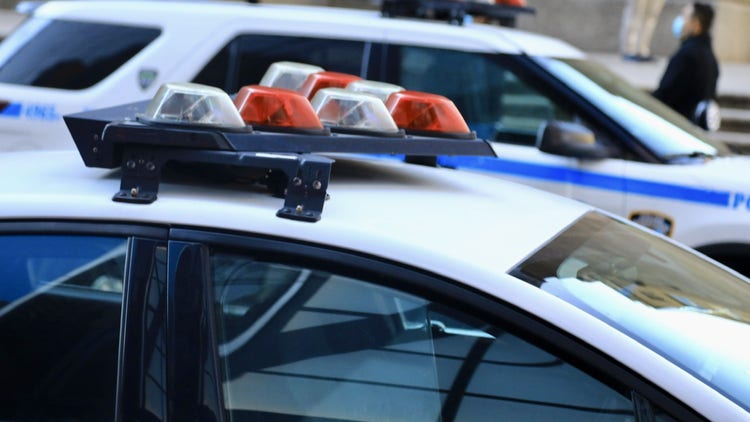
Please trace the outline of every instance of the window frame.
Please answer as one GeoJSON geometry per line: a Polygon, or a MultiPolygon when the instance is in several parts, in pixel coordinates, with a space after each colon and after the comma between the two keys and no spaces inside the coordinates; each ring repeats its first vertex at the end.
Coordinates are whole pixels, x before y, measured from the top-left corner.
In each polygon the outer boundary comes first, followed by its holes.
{"type": "Polygon", "coordinates": [[[127,348],[126,344],[132,337],[133,329],[138,326],[133,324],[139,316],[135,315],[129,315],[127,309],[139,301],[139,297],[134,297],[131,287],[134,283],[134,274],[138,273],[137,269],[143,263],[140,259],[149,258],[141,254],[133,254],[134,248],[154,239],[167,239],[168,232],[165,228],[156,226],[126,224],[111,222],[92,222],[72,220],[59,221],[51,220],[25,220],[9,221],[0,221],[0,235],[57,235],[84,236],[89,235],[119,237],[126,239],[128,243],[128,254],[125,264],[124,285],[122,297],[117,360],[117,382],[115,396],[115,406],[112,410],[115,420],[127,420],[122,417],[123,412],[130,412],[139,405],[131,401],[129,396],[124,393],[123,374],[127,374],[136,382],[140,382],[143,375],[138,368],[129,365],[127,371],[124,364],[129,358],[125,352],[127,348]],[[134,321],[128,322],[129,318],[134,321]]]}

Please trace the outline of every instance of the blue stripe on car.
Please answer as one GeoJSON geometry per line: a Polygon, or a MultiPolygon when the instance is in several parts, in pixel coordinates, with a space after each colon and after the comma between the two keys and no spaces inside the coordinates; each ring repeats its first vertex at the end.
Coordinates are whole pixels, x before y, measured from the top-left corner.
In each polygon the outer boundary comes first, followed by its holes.
{"type": "Polygon", "coordinates": [[[5,117],[20,117],[22,108],[22,103],[10,103],[0,112],[0,116],[5,117]]]}
{"type": "Polygon", "coordinates": [[[439,164],[448,167],[477,169],[497,173],[507,174],[540,180],[544,180],[612,191],[707,204],[726,207],[731,206],[730,202],[731,192],[704,189],[696,187],[641,180],[589,172],[557,166],[538,164],[500,158],[444,156],[439,158],[439,164]]]}

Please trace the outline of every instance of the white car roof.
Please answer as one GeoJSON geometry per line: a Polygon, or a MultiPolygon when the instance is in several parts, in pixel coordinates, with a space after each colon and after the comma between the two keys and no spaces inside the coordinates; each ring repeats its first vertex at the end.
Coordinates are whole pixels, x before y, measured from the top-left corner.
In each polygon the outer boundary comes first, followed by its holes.
{"type": "Polygon", "coordinates": [[[377,41],[384,39],[364,29],[385,30],[389,41],[403,40],[416,45],[429,45],[499,53],[539,55],[553,55],[557,57],[583,57],[583,52],[558,39],[498,26],[470,23],[464,26],[450,25],[446,23],[404,18],[384,18],[376,11],[299,5],[257,4],[245,4],[237,2],[190,2],[150,1],[54,1],[43,4],[35,12],[36,16],[46,18],[61,18],[156,26],[165,28],[187,26],[198,32],[202,26],[208,30],[218,24],[230,21],[242,21],[247,28],[266,28],[270,31],[288,34],[303,31],[305,26],[313,25],[321,36],[370,39],[377,41]],[[352,27],[363,28],[362,32],[350,31],[352,27]],[[288,23],[282,27],[277,26],[280,22],[288,23]],[[288,25],[296,21],[297,25],[288,25]]]}
{"type": "Polygon", "coordinates": [[[334,165],[322,218],[318,223],[299,222],[274,216],[284,201],[262,190],[250,190],[234,186],[161,182],[157,201],[147,206],[113,202],[111,198],[120,188],[119,171],[86,168],[76,151],[11,153],[0,155],[0,167],[6,175],[19,175],[0,179],[0,219],[77,219],[112,220],[192,226],[204,226],[284,237],[354,249],[416,264],[428,268],[437,264],[443,274],[456,274],[461,263],[495,272],[504,272],[591,208],[585,205],[483,175],[398,163],[390,160],[360,161],[339,157],[334,165]]]}

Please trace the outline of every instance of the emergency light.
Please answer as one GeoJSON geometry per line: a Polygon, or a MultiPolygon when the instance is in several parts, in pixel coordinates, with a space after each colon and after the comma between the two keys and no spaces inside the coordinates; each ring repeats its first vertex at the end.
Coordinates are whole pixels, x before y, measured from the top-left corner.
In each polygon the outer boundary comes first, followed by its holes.
{"type": "Polygon", "coordinates": [[[369,94],[360,93],[339,88],[325,88],[318,91],[312,100],[312,106],[323,124],[330,126],[333,128],[372,131],[394,134],[399,133],[399,129],[384,104],[379,98],[369,94]]]}
{"type": "Polygon", "coordinates": [[[436,135],[441,134],[462,137],[474,137],[462,116],[452,101],[445,97],[439,95],[413,91],[399,91],[391,94],[386,101],[386,105],[398,127],[409,131],[426,132],[436,135]]]}
{"type": "Polygon", "coordinates": [[[92,167],[121,169],[120,190],[113,195],[113,201],[147,204],[156,201],[163,167],[168,163],[213,165],[224,171],[239,168],[243,178],[266,186],[274,195],[284,196],[284,206],[276,212],[279,217],[310,222],[319,220],[328,195],[327,188],[334,159],[319,153],[387,154],[421,158],[443,155],[495,156],[488,142],[474,139],[452,103],[444,97],[409,91],[396,91],[388,96],[387,105],[376,95],[338,88],[325,88],[318,90],[311,105],[303,95],[289,90],[255,85],[243,87],[234,100],[217,88],[187,83],[163,85],[150,103],[145,101],[63,116],[85,165],[92,167]],[[405,132],[396,125],[400,120],[405,128],[418,128],[423,134],[405,132]],[[326,130],[320,120],[345,131],[326,130]],[[442,135],[439,130],[447,130],[449,136],[442,135]]]}
{"type": "Polygon", "coordinates": [[[302,85],[310,74],[321,72],[325,69],[318,66],[286,61],[272,63],[266,71],[259,84],[263,86],[282,88],[298,91],[302,85]]]}
{"type": "Polygon", "coordinates": [[[406,89],[398,85],[388,83],[369,80],[363,80],[356,80],[349,83],[346,87],[347,90],[358,92],[367,93],[375,96],[385,102],[392,93],[405,90],[406,89]]]}
{"type": "Polygon", "coordinates": [[[218,88],[198,84],[186,83],[177,84],[173,83],[168,83],[161,86],[143,114],[137,117],[148,122],[172,124],[185,124],[220,127],[225,128],[245,128],[243,120],[228,94],[218,88]]]}
{"type": "Polygon", "coordinates": [[[245,124],[257,126],[291,128],[300,129],[323,129],[321,122],[307,98],[294,91],[257,85],[251,85],[241,88],[233,101],[239,112],[245,124]]]}
{"type": "Polygon", "coordinates": [[[309,99],[312,99],[317,91],[324,88],[345,88],[350,83],[361,79],[360,77],[344,73],[327,71],[317,72],[309,75],[298,91],[309,99]]]}

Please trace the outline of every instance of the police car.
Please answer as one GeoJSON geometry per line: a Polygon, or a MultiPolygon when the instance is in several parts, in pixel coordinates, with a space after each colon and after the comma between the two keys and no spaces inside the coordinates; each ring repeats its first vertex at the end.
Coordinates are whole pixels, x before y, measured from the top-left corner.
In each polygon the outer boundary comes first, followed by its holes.
{"type": "Polygon", "coordinates": [[[13,152],[0,155],[0,368],[0,418],[4,420],[426,420],[741,420],[750,418],[749,281],[666,237],[586,205],[484,175],[380,159],[369,154],[494,156],[488,143],[474,137],[451,101],[433,94],[399,90],[384,102],[376,96],[342,88],[319,88],[311,102],[295,91],[255,85],[243,87],[233,100],[220,89],[197,84],[166,84],[152,100],[65,116],[78,151],[13,152]]]}
{"type": "MultiPolygon", "coordinates": [[[[416,17],[385,16],[380,12],[297,6],[250,4],[147,2],[47,2],[37,9],[25,24],[0,45],[0,101],[6,101],[0,115],[3,149],[43,147],[73,147],[61,120],[62,114],[151,97],[164,81],[192,81],[236,92],[244,85],[259,82],[269,64],[283,60],[312,64],[324,69],[392,83],[409,89],[440,93],[454,101],[470,126],[481,138],[490,139],[499,158],[452,157],[440,159],[443,166],[482,170],[593,204],[664,233],[746,273],[750,273],[750,182],[748,157],[726,156],[726,147],[711,142],[705,134],[649,96],[589,60],[580,51],[561,41],[507,28],[469,22],[457,26],[416,17]]],[[[464,3],[432,0],[429,4],[447,3],[459,8],[464,3]]],[[[441,13],[456,19],[462,10],[441,13]]],[[[405,14],[392,10],[385,15],[405,14]]]]}

